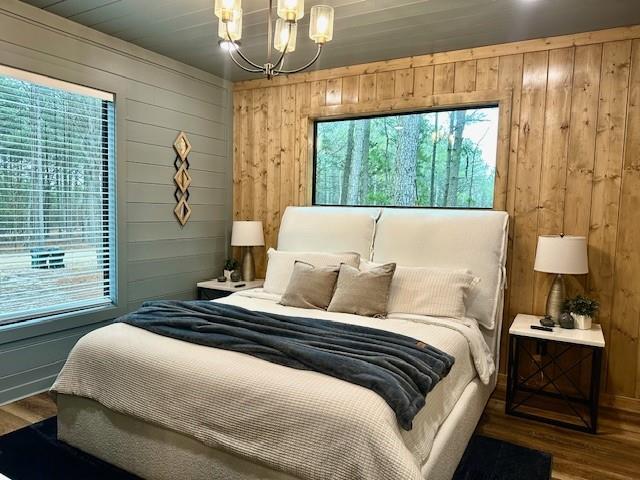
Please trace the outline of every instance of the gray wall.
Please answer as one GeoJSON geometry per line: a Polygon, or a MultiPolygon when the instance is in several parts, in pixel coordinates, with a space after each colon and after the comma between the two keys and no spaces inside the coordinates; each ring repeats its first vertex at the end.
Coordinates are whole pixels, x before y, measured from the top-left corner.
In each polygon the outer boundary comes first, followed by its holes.
{"type": "Polygon", "coordinates": [[[214,277],[222,267],[231,212],[231,105],[230,84],[212,75],[137,47],[14,0],[0,0],[0,63],[116,93],[116,109],[118,216],[118,305],[111,309],[0,327],[0,404],[46,389],[51,385],[71,348],[82,335],[152,298],[195,298],[195,282],[214,277]],[[193,210],[192,217],[184,228],[174,218],[173,177],[174,173],[172,144],[180,129],[186,132],[193,146],[190,156],[192,183],[190,204],[193,210]]]}

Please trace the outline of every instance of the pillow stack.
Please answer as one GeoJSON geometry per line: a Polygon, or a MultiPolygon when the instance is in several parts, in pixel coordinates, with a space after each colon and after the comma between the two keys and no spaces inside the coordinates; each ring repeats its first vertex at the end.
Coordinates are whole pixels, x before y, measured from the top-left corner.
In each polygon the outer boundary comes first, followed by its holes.
{"type": "Polygon", "coordinates": [[[358,253],[286,252],[268,249],[268,265],[264,287],[264,292],[282,295],[280,303],[287,306],[316,309],[374,317],[385,317],[389,314],[412,314],[462,319],[466,314],[466,300],[469,293],[480,280],[464,269],[442,269],[426,267],[405,267],[390,263],[382,265],[360,260],[358,253]]]}

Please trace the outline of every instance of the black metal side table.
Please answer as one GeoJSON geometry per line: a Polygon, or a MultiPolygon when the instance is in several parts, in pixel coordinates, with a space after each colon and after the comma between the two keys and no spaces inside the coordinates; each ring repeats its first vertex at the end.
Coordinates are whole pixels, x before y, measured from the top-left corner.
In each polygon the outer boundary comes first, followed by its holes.
{"type": "MultiPolygon", "coordinates": [[[[590,433],[597,433],[597,428],[602,359],[605,342],[600,325],[594,324],[590,330],[570,330],[554,327],[552,332],[531,329],[531,325],[539,325],[539,316],[519,314],[514,321],[509,331],[509,358],[506,400],[506,413],[512,415],[590,433]],[[576,378],[579,369],[590,366],[588,387],[584,387],[582,381],[576,378]],[[564,408],[565,412],[561,415],[544,407],[553,401],[564,408]]],[[[587,381],[586,375],[581,376],[587,381]]]]}

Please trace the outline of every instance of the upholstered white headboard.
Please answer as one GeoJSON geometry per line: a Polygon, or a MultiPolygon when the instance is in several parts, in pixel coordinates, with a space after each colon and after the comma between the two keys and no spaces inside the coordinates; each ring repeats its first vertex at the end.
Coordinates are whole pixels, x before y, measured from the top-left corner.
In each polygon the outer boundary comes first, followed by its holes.
{"type": "Polygon", "coordinates": [[[283,217],[278,239],[278,249],[292,251],[327,251],[336,252],[353,251],[376,262],[393,262],[407,266],[426,266],[468,269],[481,280],[468,302],[468,313],[485,326],[485,337],[497,357],[498,351],[504,293],[508,216],[506,212],[481,210],[374,208],[316,207],[288,207],[283,217]]]}
{"type": "Polygon", "coordinates": [[[282,219],[278,239],[278,250],[295,251],[358,252],[363,258],[370,259],[372,251],[376,222],[382,210],[378,208],[320,207],[287,207],[282,219]]]}

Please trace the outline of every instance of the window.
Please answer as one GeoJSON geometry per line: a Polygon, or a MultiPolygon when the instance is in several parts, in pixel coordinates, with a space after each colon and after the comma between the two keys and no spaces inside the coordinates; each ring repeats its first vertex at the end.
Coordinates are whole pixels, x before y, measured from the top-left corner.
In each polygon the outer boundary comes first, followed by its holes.
{"type": "Polygon", "coordinates": [[[115,269],[114,110],[113,95],[0,66],[0,325],[62,312],[112,304],[115,300],[115,269]]]}
{"type": "Polygon", "coordinates": [[[492,208],[495,175],[498,122],[498,106],[446,110],[341,120],[318,121],[315,125],[314,191],[314,204],[321,205],[492,208]]]}

